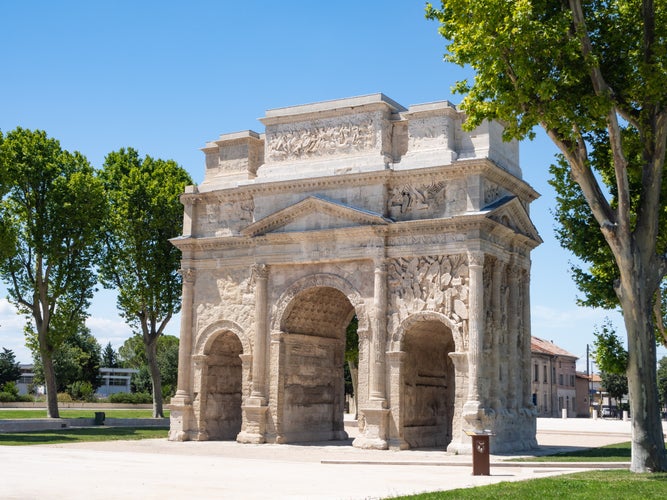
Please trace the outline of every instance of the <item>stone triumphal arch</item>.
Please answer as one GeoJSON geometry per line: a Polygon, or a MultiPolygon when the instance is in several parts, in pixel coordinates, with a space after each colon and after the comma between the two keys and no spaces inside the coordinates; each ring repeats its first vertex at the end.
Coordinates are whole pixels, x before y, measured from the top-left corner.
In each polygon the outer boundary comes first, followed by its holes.
{"type": "Polygon", "coordinates": [[[502,125],[489,121],[470,133],[462,129],[463,114],[447,101],[404,107],[381,94],[269,110],[263,119],[264,134],[251,131],[223,135],[205,145],[206,173],[202,185],[188,187],[182,198],[184,213],[183,235],[172,241],[182,252],[183,295],[178,390],[171,403],[171,440],[233,439],[245,443],[280,443],[345,439],[343,374],[346,328],[355,316],[358,322],[358,435],[352,445],[365,448],[447,447],[449,451],[470,452],[469,431],[491,430],[496,435],[491,441],[494,452],[535,447],[535,417],[530,386],[530,324],[529,301],[530,253],[541,241],[527,214],[537,194],[522,178],[516,142],[502,142],[502,125]]]}

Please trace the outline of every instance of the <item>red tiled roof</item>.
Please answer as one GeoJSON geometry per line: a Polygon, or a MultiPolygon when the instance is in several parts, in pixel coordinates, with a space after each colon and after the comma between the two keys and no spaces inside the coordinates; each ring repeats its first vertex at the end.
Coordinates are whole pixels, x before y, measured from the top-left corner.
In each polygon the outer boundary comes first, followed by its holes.
{"type": "Polygon", "coordinates": [[[535,353],[552,355],[555,356],[564,356],[573,358],[578,360],[578,357],[570,353],[559,347],[552,342],[545,340],[532,336],[531,339],[531,352],[535,353]]]}

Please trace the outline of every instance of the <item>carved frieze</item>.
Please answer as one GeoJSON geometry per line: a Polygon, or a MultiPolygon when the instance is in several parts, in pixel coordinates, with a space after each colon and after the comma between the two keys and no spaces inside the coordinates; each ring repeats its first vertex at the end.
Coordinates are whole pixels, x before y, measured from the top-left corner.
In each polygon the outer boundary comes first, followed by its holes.
{"type": "Polygon", "coordinates": [[[416,118],[411,119],[409,125],[409,148],[412,150],[426,149],[445,148],[449,147],[451,138],[455,134],[450,130],[451,120],[449,117],[442,116],[440,117],[416,118]]]}
{"type": "Polygon", "coordinates": [[[305,159],[320,156],[348,154],[375,148],[377,140],[375,128],[371,119],[356,123],[326,124],[321,126],[302,128],[280,131],[268,138],[268,155],[269,161],[279,161],[305,159]]]}

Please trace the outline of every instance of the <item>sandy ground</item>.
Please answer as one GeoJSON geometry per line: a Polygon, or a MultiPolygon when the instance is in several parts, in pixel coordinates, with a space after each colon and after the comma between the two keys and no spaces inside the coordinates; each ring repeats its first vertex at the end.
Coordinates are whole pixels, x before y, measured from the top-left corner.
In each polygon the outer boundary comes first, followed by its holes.
{"type": "MultiPolygon", "coordinates": [[[[13,447],[0,445],[1,480],[0,499],[39,499],[61,497],[70,499],[165,498],[285,499],[289,498],[318,499],[369,499],[527,479],[582,470],[566,464],[545,466],[502,463],[508,456],[491,456],[491,476],[472,476],[471,456],[449,455],[440,450],[376,451],[355,449],[348,442],[301,445],[243,445],[232,442],[194,442],[176,443],[158,439],[152,440],[13,447]]],[[[540,447],[534,454],[542,454],[558,450],[600,446],[630,440],[630,422],[581,419],[538,419],[538,442],[540,447]]],[[[349,427],[350,434],[354,435],[355,427],[349,427]]]]}

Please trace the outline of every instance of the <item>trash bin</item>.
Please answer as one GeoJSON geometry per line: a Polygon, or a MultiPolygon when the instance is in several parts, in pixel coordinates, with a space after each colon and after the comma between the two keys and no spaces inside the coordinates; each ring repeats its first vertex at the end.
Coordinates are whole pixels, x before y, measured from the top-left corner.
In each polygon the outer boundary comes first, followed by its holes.
{"type": "Polygon", "coordinates": [[[105,417],[105,413],[103,412],[95,412],[94,423],[94,425],[104,425],[105,417]]]}
{"type": "Polygon", "coordinates": [[[478,476],[483,475],[490,476],[490,450],[489,439],[493,434],[486,431],[477,432],[473,431],[471,432],[467,431],[466,432],[472,439],[472,457],[473,475],[478,476]]]}

